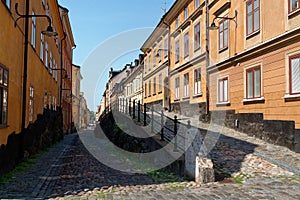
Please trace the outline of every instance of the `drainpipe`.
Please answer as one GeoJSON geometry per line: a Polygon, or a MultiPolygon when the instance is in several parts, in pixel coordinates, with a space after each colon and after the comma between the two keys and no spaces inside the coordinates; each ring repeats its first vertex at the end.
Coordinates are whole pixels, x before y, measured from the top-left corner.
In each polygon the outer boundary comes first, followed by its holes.
{"type": "Polygon", "coordinates": [[[209,28],[208,30],[209,24],[209,15],[208,0],[205,0],[205,4],[206,22],[206,115],[210,114],[209,113],[209,81],[208,68],[210,65],[210,61],[209,54],[210,56],[209,50],[210,52],[209,47],[210,43],[209,42],[209,28]]]}
{"type": "MultiPolygon", "coordinates": [[[[29,27],[29,17],[25,17],[25,30],[24,35],[25,39],[24,44],[24,60],[23,77],[23,81],[22,96],[23,94],[22,103],[22,107],[21,126],[21,142],[20,153],[21,157],[23,157],[24,145],[24,133],[26,126],[26,100],[27,92],[26,94],[27,86],[27,77],[28,59],[28,45],[29,27]]],[[[26,0],[25,11],[25,16],[28,16],[29,14],[29,0],[26,0]]]]}

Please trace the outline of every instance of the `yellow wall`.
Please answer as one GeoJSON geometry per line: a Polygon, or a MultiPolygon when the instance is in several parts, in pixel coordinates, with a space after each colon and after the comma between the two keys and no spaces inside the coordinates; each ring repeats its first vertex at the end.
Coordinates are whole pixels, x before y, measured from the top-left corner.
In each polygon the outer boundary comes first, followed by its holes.
{"type": "MultiPolygon", "coordinates": [[[[226,11],[229,17],[233,17],[235,8],[238,12],[237,23],[237,29],[235,29],[233,21],[230,21],[229,49],[225,51],[227,54],[218,51],[218,45],[211,43],[210,47],[213,64],[216,64],[230,57],[234,56],[234,52],[238,54],[251,48],[258,47],[255,51],[258,53],[240,60],[237,57],[236,61],[220,67],[210,73],[210,110],[235,110],[236,113],[264,113],[264,119],[271,120],[290,120],[295,121],[295,127],[300,129],[300,113],[299,109],[300,103],[299,98],[292,101],[286,101],[284,96],[289,93],[289,66],[288,57],[300,51],[300,45],[299,41],[291,39],[280,46],[275,41],[268,46],[273,45],[269,50],[259,51],[267,46],[257,46],[267,41],[279,36],[300,26],[300,14],[299,10],[292,15],[288,14],[288,1],[278,1],[278,4],[275,4],[270,1],[260,1],[260,14],[261,20],[259,32],[251,37],[246,36],[245,18],[246,4],[236,0],[233,0],[230,8],[226,11]],[[245,79],[245,69],[255,65],[261,65],[262,95],[265,100],[262,102],[252,102],[247,104],[243,102],[245,95],[246,88],[245,79]],[[217,106],[218,84],[218,79],[228,76],[229,84],[229,97],[230,105],[222,106],[217,106]]],[[[211,8],[210,17],[213,20],[213,13],[228,1],[219,1],[211,8]]],[[[218,40],[218,31],[210,31],[210,41],[218,40]]]]}
{"type": "MultiPolygon", "coordinates": [[[[0,128],[0,144],[6,144],[8,136],[13,132],[20,133],[21,129],[22,103],[23,68],[24,42],[24,18],[19,19],[15,28],[14,25],[14,20],[17,16],[14,7],[15,3],[19,2],[19,12],[24,15],[25,9],[25,1],[16,1],[12,0],[10,12],[2,1],[0,4],[0,12],[2,24],[0,32],[1,47],[0,50],[0,63],[6,67],[9,71],[8,105],[8,123],[6,128],[0,128]]],[[[48,22],[46,18],[36,18],[36,45],[34,49],[31,44],[31,25],[32,19],[29,19],[29,27],[28,62],[27,80],[26,117],[26,128],[29,123],[29,89],[32,85],[34,89],[34,112],[33,121],[35,121],[38,114],[42,114],[44,106],[44,90],[56,98],[58,104],[58,98],[59,82],[55,81],[53,77],[46,68],[40,58],[40,33],[47,28],[48,22]]],[[[57,2],[56,0],[48,0],[50,11],[50,15],[53,21],[53,26],[59,34],[58,39],[62,38],[62,32],[57,2]]],[[[45,36],[45,41],[48,41],[49,45],[49,50],[48,57],[50,54],[51,49],[53,56],[59,68],[60,68],[60,55],[54,39],[45,36]]],[[[30,1],[30,7],[29,12],[32,13],[32,9],[34,9],[35,14],[47,14],[42,4],[42,1],[30,1]]]]}

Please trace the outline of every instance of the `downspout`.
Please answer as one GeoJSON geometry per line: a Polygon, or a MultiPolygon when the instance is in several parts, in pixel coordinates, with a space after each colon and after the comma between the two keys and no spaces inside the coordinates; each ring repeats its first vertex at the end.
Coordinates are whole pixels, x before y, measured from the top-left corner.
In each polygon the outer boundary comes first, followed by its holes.
{"type": "MultiPolygon", "coordinates": [[[[23,78],[23,85],[22,92],[23,96],[22,101],[22,107],[21,126],[21,139],[20,156],[23,157],[24,145],[24,134],[26,123],[26,100],[27,92],[26,94],[27,86],[27,77],[28,59],[28,44],[29,26],[29,17],[25,17],[25,31],[24,38],[25,36],[24,47],[24,59],[23,78]]],[[[29,14],[29,0],[26,0],[25,15],[26,16],[30,15],[29,14]]]]}
{"type": "Polygon", "coordinates": [[[209,13],[208,0],[205,0],[205,4],[206,22],[206,70],[205,68],[206,72],[206,115],[209,115],[209,81],[208,68],[210,65],[210,61],[209,54],[210,56],[209,44],[210,46],[209,39],[209,31],[208,26],[209,28],[209,13]]]}

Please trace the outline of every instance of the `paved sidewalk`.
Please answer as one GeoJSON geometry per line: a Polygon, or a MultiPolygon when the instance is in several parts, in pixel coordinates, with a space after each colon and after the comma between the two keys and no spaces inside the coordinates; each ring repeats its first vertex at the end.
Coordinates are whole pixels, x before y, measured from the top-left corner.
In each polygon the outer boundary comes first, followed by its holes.
{"type": "Polygon", "coordinates": [[[4,184],[0,184],[0,199],[14,198],[18,199],[23,198],[30,199],[39,197],[44,195],[44,194],[48,187],[49,189],[50,177],[59,174],[61,166],[60,165],[62,161],[62,156],[67,153],[70,146],[76,139],[79,136],[76,134],[71,134],[73,135],[68,135],[58,144],[53,147],[47,152],[37,159],[36,163],[30,167],[23,171],[15,175],[14,177],[4,184]]]}
{"type": "Polygon", "coordinates": [[[220,126],[215,124],[205,124],[200,122],[194,118],[190,118],[185,116],[167,112],[164,113],[168,116],[174,118],[175,114],[177,116],[181,123],[187,124],[188,120],[190,120],[192,126],[195,127],[213,132],[217,132],[221,134],[219,140],[224,142],[232,148],[238,147],[237,151],[241,150],[247,153],[251,150],[251,154],[259,157],[273,164],[282,168],[295,174],[300,175],[300,154],[292,151],[285,147],[280,146],[271,144],[264,141],[260,139],[249,136],[247,134],[239,132],[229,128],[220,126]],[[254,146],[249,148],[251,149],[246,149],[251,145],[254,146]]]}

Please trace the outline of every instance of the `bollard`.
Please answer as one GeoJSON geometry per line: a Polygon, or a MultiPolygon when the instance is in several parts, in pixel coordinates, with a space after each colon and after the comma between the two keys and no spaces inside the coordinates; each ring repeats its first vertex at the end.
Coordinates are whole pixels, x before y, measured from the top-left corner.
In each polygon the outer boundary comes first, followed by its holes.
{"type": "Polygon", "coordinates": [[[152,105],[151,110],[151,131],[153,134],[154,130],[154,109],[152,105]]]}
{"type": "Polygon", "coordinates": [[[174,152],[178,152],[177,143],[177,130],[178,132],[177,128],[177,124],[178,122],[176,114],[174,117],[174,133],[175,141],[174,148],[174,152]]]}
{"type": "Polygon", "coordinates": [[[148,125],[146,123],[146,112],[147,106],[146,108],[146,103],[144,103],[144,126],[148,125]]]}
{"type": "Polygon", "coordinates": [[[163,120],[164,114],[164,110],[162,110],[161,113],[161,141],[164,141],[164,118],[163,120]]]}
{"type": "Polygon", "coordinates": [[[187,128],[190,129],[191,127],[191,121],[189,120],[186,122],[188,123],[187,128]]]}
{"type": "Polygon", "coordinates": [[[131,98],[129,101],[129,116],[131,116],[131,98]]]}
{"type": "Polygon", "coordinates": [[[135,100],[133,100],[133,108],[132,112],[133,116],[133,119],[135,119],[135,100]]]}

